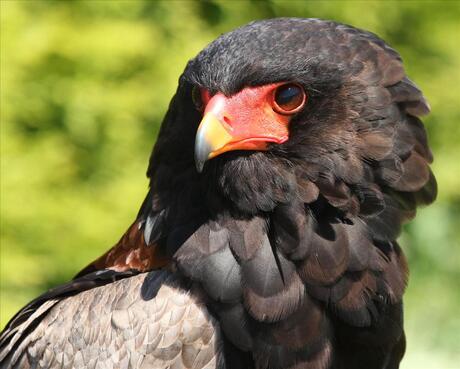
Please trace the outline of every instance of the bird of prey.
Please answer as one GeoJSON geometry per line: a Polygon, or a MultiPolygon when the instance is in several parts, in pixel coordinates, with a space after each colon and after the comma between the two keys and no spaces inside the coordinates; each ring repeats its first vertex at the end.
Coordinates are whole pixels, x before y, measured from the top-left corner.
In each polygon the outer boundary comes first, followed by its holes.
{"type": "Polygon", "coordinates": [[[24,307],[8,324],[0,337],[0,362],[2,368],[110,368],[381,369],[397,369],[405,351],[402,299],[409,274],[406,259],[396,240],[404,222],[414,218],[417,206],[431,203],[436,197],[436,182],[429,167],[432,157],[420,117],[430,112],[428,104],[417,86],[406,76],[400,55],[374,34],[347,25],[316,19],[281,18],[254,22],[219,37],[187,64],[165,117],[148,166],[149,191],[132,226],[112,249],[81,271],[72,281],[47,292],[24,307]]]}

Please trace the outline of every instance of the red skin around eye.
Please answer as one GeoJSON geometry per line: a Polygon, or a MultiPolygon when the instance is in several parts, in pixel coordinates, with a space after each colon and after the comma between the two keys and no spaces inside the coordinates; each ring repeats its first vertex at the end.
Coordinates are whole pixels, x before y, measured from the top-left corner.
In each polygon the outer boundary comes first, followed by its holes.
{"type": "Polygon", "coordinates": [[[252,87],[248,87],[233,95],[228,97],[221,93],[217,93],[211,97],[208,91],[204,89],[201,90],[201,94],[205,108],[204,114],[212,113],[221,123],[234,139],[221,152],[241,149],[244,150],[266,150],[268,142],[280,144],[288,140],[289,136],[289,123],[292,115],[300,110],[305,102],[297,109],[282,114],[274,110],[274,95],[277,88],[285,83],[281,82],[262,86],[252,87]]]}

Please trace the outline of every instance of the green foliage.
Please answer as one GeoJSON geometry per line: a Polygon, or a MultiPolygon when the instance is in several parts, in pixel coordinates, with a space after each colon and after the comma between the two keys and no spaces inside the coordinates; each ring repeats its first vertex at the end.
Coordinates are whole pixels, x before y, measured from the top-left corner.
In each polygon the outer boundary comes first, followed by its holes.
{"type": "Polygon", "coordinates": [[[218,35],[253,20],[278,16],[316,17],[333,19],[374,31],[402,53],[409,75],[422,88],[431,104],[433,112],[425,121],[435,156],[434,171],[438,178],[440,194],[436,204],[420,211],[416,220],[407,226],[401,240],[408,255],[412,273],[406,299],[406,321],[409,343],[404,368],[453,368],[459,363],[460,320],[458,312],[460,269],[460,178],[459,174],[460,110],[459,106],[460,66],[459,35],[460,3],[453,1],[227,1],[23,1],[3,0],[1,4],[1,195],[0,327],[4,325],[18,308],[45,289],[68,280],[80,269],[114,243],[134,218],[146,191],[147,181],[144,175],[148,157],[164,113],[176,87],[176,82],[187,61],[218,35]]]}

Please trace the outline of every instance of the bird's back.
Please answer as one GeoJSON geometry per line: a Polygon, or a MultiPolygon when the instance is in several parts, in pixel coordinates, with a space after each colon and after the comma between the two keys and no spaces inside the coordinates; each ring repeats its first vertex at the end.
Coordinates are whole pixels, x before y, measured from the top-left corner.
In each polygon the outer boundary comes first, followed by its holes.
{"type": "Polygon", "coordinates": [[[12,325],[4,331],[0,339],[0,368],[7,368],[186,368],[207,369],[224,367],[220,332],[215,320],[204,306],[200,290],[186,283],[168,271],[153,271],[132,276],[67,297],[59,301],[59,296],[45,301],[27,314],[27,320],[12,325]]]}

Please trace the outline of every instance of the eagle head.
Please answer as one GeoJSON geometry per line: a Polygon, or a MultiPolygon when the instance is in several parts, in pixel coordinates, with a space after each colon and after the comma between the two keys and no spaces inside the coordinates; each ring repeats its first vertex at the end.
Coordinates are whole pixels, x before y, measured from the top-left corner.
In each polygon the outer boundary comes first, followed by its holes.
{"type": "Polygon", "coordinates": [[[418,117],[429,112],[429,106],[419,89],[406,77],[400,55],[375,35],[346,25],[314,19],[281,18],[254,22],[219,37],[190,61],[180,79],[179,88],[164,122],[151,162],[149,173],[154,187],[169,186],[181,179],[190,187],[192,182],[197,182],[195,196],[202,198],[212,213],[228,207],[237,213],[249,215],[272,211],[279,205],[295,201],[312,204],[318,201],[332,207],[342,217],[378,215],[394,200],[405,209],[399,220],[411,217],[416,203],[430,203],[436,195],[436,184],[428,166],[432,159],[424,129],[418,117]],[[169,174],[155,174],[163,164],[163,173],[167,162],[169,174]]]}

